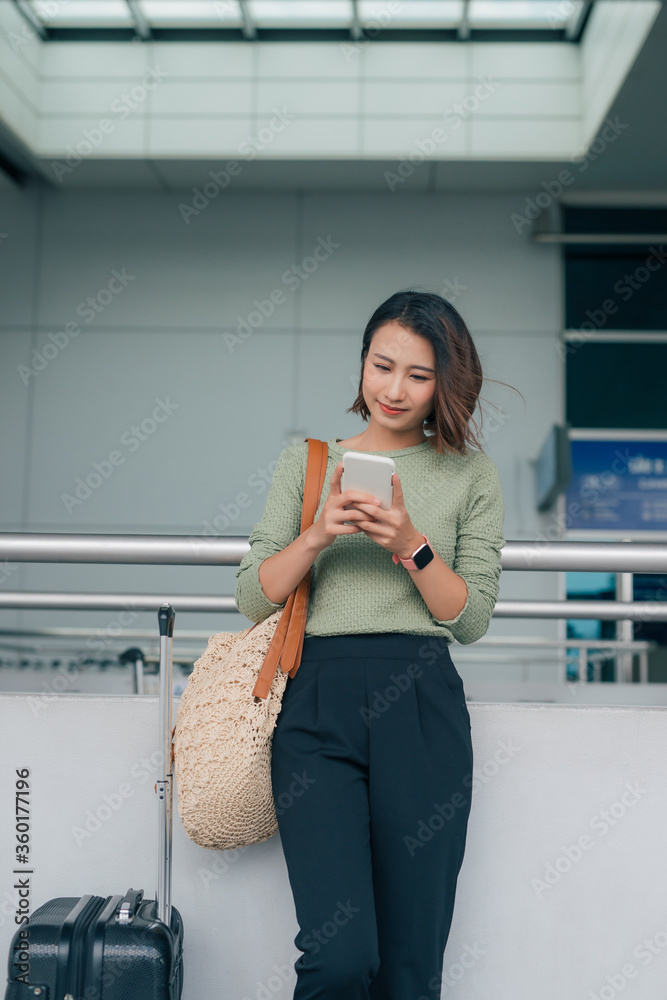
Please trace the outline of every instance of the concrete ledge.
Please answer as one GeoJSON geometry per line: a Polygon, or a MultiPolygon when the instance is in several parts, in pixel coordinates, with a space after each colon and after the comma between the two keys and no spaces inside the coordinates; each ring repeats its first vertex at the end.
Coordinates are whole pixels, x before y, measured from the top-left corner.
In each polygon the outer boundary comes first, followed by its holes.
{"type": "MultiPolygon", "coordinates": [[[[667,863],[664,841],[667,821],[667,709],[661,707],[470,703],[475,762],[468,842],[459,880],[454,921],[445,956],[444,996],[458,1000],[595,1000],[608,1000],[629,986],[626,997],[663,1000],[667,969],[667,911],[664,904],[667,863]]],[[[158,700],[148,697],[57,695],[43,701],[19,693],[0,695],[0,720],[3,736],[0,842],[0,946],[6,962],[16,909],[14,803],[16,769],[31,768],[31,910],[55,895],[110,894],[135,886],[153,897],[156,883],[156,801],[158,700]]],[[[197,848],[186,836],[175,812],[173,901],[183,915],[185,926],[185,1000],[206,996],[291,1000],[294,982],[296,919],[279,837],[232,853],[197,848]]],[[[446,836],[446,825],[432,836],[446,836]]]]}

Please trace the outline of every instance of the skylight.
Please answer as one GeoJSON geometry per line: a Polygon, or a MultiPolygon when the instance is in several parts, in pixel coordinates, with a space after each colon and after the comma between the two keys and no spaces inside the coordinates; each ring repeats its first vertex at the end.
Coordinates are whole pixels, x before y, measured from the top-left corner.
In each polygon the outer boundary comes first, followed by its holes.
{"type": "Polygon", "coordinates": [[[549,35],[555,40],[577,40],[591,4],[582,0],[400,0],[248,0],[63,0],[59,4],[49,0],[13,0],[23,15],[44,29],[43,38],[58,38],[62,29],[87,30],[127,29],[148,37],[155,31],[167,38],[170,31],[212,29],[236,31],[246,37],[260,37],[268,30],[272,38],[281,31],[299,32],[337,31],[355,33],[372,31],[371,37],[377,37],[380,28],[385,38],[399,31],[402,38],[409,31],[451,32],[453,36],[463,40],[478,33],[503,32],[549,35]]]}

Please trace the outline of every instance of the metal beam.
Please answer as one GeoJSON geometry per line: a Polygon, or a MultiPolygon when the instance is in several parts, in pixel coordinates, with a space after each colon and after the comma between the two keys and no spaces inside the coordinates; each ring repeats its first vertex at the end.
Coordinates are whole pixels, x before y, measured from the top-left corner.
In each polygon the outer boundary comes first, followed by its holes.
{"type": "Polygon", "coordinates": [[[470,36],[469,4],[469,0],[464,0],[463,10],[457,33],[457,40],[461,41],[465,41],[469,40],[470,36]]]}
{"type": "Polygon", "coordinates": [[[359,15],[358,0],[352,0],[352,21],[350,27],[350,33],[353,40],[358,41],[362,36],[362,30],[359,15]]]}
{"type": "MultiPolygon", "coordinates": [[[[166,599],[180,612],[239,613],[233,595],[125,594],[119,593],[49,592],[9,591],[0,593],[0,609],[18,609],[80,611],[156,611],[166,599]]],[[[546,601],[524,600],[500,601],[495,606],[493,617],[539,619],[571,619],[654,621],[667,621],[667,602],[634,602],[595,600],[546,601]]],[[[11,630],[0,629],[0,635],[17,634],[11,630]]]]}
{"type": "Polygon", "coordinates": [[[167,600],[180,612],[212,612],[239,613],[234,596],[210,595],[144,594],[64,592],[0,592],[0,609],[16,609],[92,611],[109,611],[124,610],[128,612],[155,611],[167,600]]]}
{"type": "MultiPolygon", "coordinates": [[[[146,535],[0,532],[0,561],[33,562],[162,565],[238,565],[250,547],[246,536],[146,535]]],[[[556,541],[507,541],[501,552],[501,565],[504,570],[536,571],[667,573],[667,545],[654,542],[556,541]]]]}
{"type": "Polygon", "coordinates": [[[585,572],[618,572],[663,573],[667,568],[667,545],[653,542],[630,542],[560,541],[508,541],[501,552],[501,563],[503,570],[531,570],[585,572]]]}
{"type": "Polygon", "coordinates": [[[580,2],[570,16],[565,28],[565,39],[571,42],[580,40],[579,39],[582,28],[590,9],[592,6],[592,2],[580,2]]]}
{"type": "Polygon", "coordinates": [[[242,27],[242,32],[245,38],[249,40],[255,40],[257,36],[257,32],[256,25],[248,9],[247,0],[238,0],[243,22],[242,27]]]}
{"type": "Polygon", "coordinates": [[[47,40],[48,34],[46,29],[43,23],[34,10],[26,0],[13,0],[15,6],[20,14],[23,18],[42,40],[47,40]]]}
{"type": "Polygon", "coordinates": [[[185,565],[238,565],[250,547],[246,537],[240,536],[209,537],[205,536],[38,533],[0,533],[0,559],[17,560],[24,562],[95,563],[185,565]]]}
{"type": "Polygon", "coordinates": [[[667,235],[663,233],[642,234],[638,233],[587,233],[541,232],[537,231],[531,234],[532,241],[556,244],[629,244],[636,244],[649,245],[653,243],[664,243],[667,239],[667,235]]]}
{"type": "Polygon", "coordinates": [[[149,41],[153,38],[150,26],[141,9],[138,5],[137,0],[126,0],[126,3],[134,20],[134,24],[137,35],[144,41],[149,41]]]}

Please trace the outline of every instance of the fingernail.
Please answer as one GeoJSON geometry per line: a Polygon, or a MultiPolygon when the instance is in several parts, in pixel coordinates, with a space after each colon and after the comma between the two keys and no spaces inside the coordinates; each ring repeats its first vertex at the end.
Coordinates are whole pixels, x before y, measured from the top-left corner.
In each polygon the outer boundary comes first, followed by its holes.
{"type": "Polygon", "coordinates": [[[376,497],[374,497],[373,500],[375,504],[380,505],[381,503],[381,499],[376,497]]]}

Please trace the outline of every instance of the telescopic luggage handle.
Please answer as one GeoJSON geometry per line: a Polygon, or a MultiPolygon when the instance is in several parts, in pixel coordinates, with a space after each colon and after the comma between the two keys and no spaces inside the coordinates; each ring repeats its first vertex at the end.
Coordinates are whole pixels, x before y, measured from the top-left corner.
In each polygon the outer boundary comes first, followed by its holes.
{"type": "Polygon", "coordinates": [[[169,927],[171,926],[171,884],[173,777],[171,751],[172,713],[172,645],[175,615],[174,608],[168,603],[163,603],[158,610],[160,638],[159,712],[160,718],[161,775],[155,785],[155,790],[158,796],[158,862],[156,899],[158,918],[169,927]]]}

